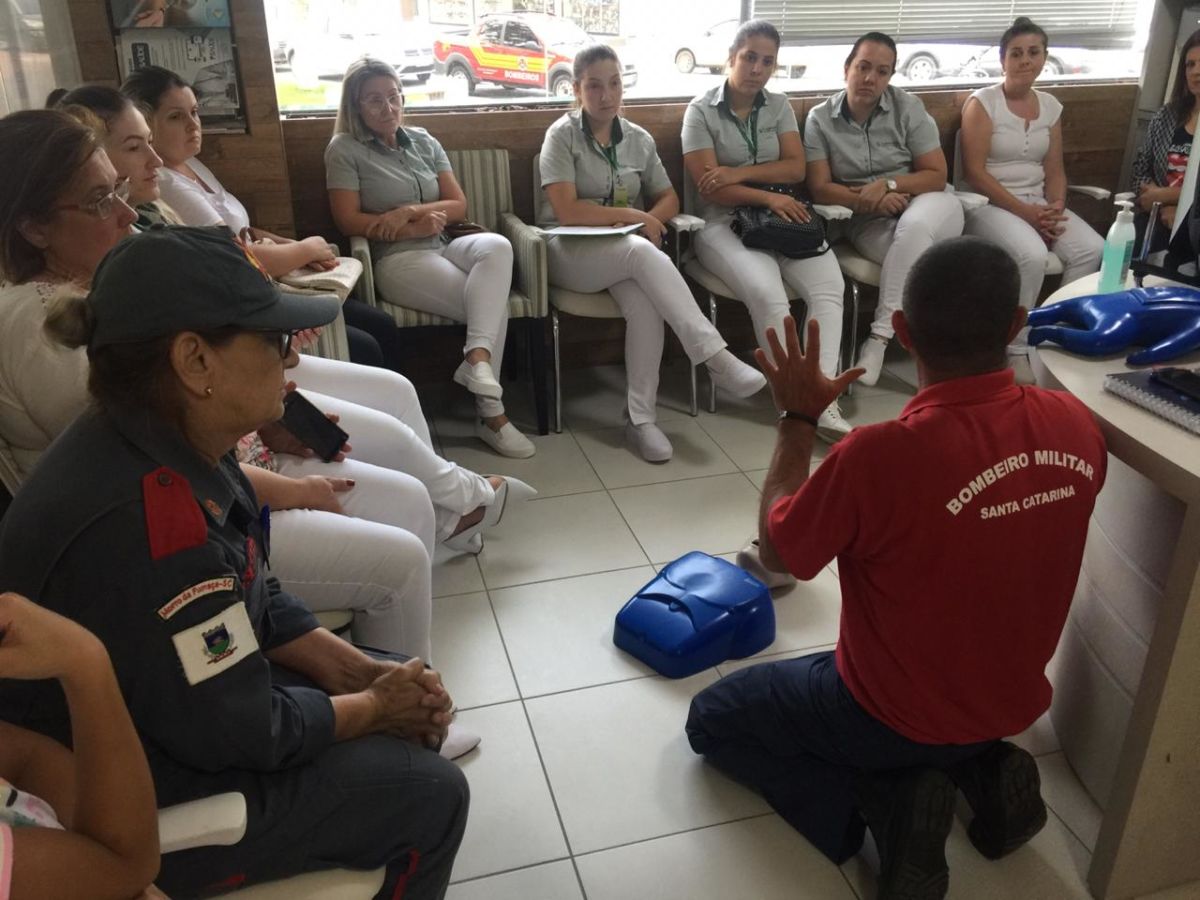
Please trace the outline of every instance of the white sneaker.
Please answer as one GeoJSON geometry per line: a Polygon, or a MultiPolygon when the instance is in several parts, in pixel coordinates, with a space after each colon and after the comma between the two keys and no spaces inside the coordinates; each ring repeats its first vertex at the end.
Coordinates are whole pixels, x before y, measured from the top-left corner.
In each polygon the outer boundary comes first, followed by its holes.
{"type": "Polygon", "coordinates": [[[739,398],[749,397],[766,386],[766,379],[759,370],[743,362],[725,348],[705,362],[711,380],[718,387],[739,398]]]}
{"type": "Polygon", "coordinates": [[[654,463],[661,463],[669,461],[673,454],[673,449],[667,437],[655,423],[646,423],[638,425],[627,423],[625,430],[626,441],[644,460],[654,463]]]}
{"type": "Polygon", "coordinates": [[[858,379],[858,383],[871,386],[876,384],[880,375],[888,341],[882,338],[872,334],[861,345],[855,366],[866,369],[864,374],[858,379]]]}
{"type": "Polygon", "coordinates": [[[496,431],[478,418],[475,424],[475,434],[500,455],[511,458],[527,458],[535,455],[536,449],[532,442],[517,430],[510,421],[496,431]]]}
{"type": "Polygon", "coordinates": [[[452,760],[460,758],[478,746],[481,741],[481,736],[466,730],[453,723],[448,726],[447,734],[439,750],[439,755],[446,759],[452,760]]]}
{"type": "Polygon", "coordinates": [[[453,375],[453,381],[465,387],[474,395],[494,399],[501,399],[503,392],[502,387],[496,378],[493,370],[489,362],[479,362],[472,365],[464,359],[453,375]]]}
{"type": "Polygon", "coordinates": [[[770,589],[776,589],[790,586],[796,583],[796,578],[789,573],[775,572],[767,569],[761,561],[759,550],[759,543],[757,539],[753,539],[736,555],[736,565],[745,570],[762,582],[770,589]]]}
{"type": "Polygon", "coordinates": [[[853,427],[850,423],[846,421],[841,412],[838,404],[835,400],[818,416],[817,435],[828,443],[833,444],[849,434],[853,427]]]}

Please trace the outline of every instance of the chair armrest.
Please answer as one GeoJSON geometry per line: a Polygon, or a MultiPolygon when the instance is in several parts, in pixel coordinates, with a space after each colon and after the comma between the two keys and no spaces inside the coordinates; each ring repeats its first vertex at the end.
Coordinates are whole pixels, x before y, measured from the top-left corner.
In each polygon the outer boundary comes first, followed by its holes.
{"type": "Polygon", "coordinates": [[[705,227],[706,221],[699,217],[688,214],[678,214],[669,220],[668,225],[678,233],[697,231],[701,230],[705,227]]]}
{"type": "Polygon", "coordinates": [[[830,204],[813,204],[813,209],[821,216],[827,220],[843,220],[851,218],[853,211],[846,206],[830,204]]]}
{"type": "Polygon", "coordinates": [[[1068,192],[1074,192],[1091,198],[1097,200],[1105,200],[1112,196],[1111,191],[1096,186],[1067,184],[1067,188],[1068,192]]]}
{"type": "Polygon", "coordinates": [[[161,854],[206,846],[228,846],[238,843],[244,836],[247,825],[247,810],[244,794],[229,792],[164,808],[158,811],[159,835],[161,854]]]}
{"type": "Polygon", "coordinates": [[[363,236],[352,236],[350,240],[351,256],[362,264],[362,274],[357,284],[360,299],[373,307],[377,306],[373,277],[373,270],[371,258],[369,241],[363,236]]]}
{"type": "Polygon", "coordinates": [[[548,290],[548,268],[546,244],[542,232],[524,222],[511,212],[500,213],[497,224],[499,233],[512,243],[515,265],[516,284],[520,292],[531,300],[536,318],[545,318],[549,313],[548,290]]]}

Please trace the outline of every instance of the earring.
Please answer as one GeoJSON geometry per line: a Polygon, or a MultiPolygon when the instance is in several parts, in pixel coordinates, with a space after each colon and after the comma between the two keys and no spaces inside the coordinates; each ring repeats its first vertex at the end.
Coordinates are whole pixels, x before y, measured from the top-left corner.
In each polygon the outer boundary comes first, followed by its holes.
{"type": "Polygon", "coordinates": [[[214,390],[212,386],[207,386],[204,390],[205,395],[209,397],[213,396],[214,390]]]}

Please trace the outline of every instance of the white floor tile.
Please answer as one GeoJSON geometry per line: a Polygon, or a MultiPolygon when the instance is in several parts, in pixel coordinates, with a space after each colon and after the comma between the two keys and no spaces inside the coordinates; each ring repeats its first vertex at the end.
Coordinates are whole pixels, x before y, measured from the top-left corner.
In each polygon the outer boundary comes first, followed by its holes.
{"type": "Polygon", "coordinates": [[[743,472],[746,476],[756,488],[761,492],[768,469],[763,468],[743,472]]]}
{"type": "Polygon", "coordinates": [[[1041,792],[1044,800],[1089,851],[1093,851],[1100,830],[1103,812],[1083,786],[1069,764],[1064,753],[1058,752],[1038,757],[1037,762],[1041,779],[1041,792]]]}
{"type": "Polygon", "coordinates": [[[717,414],[704,413],[699,418],[699,424],[732,460],[742,470],[766,468],[770,462],[776,442],[778,416],[773,407],[761,407],[746,409],[723,409],[719,406],[717,414]]]}
{"type": "MultiPolygon", "coordinates": [[[[574,431],[624,426],[623,412],[626,407],[626,386],[624,366],[599,366],[585,369],[571,370],[563,372],[563,410],[564,428],[574,431]]],[[[680,393],[674,386],[676,381],[682,379],[683,372],[672,372],[673,367],[664,367],[656,412],[658,423],[690,416],[685,393],[680,393]]]]}
{"type": "Polygon", "coordinates": [[[775,654],[789,650],[802,650],[836,642],[838,637],[841,603],[840,584],[836,576],[824,568],[813,580],[807,582],[799,581],[793,586],[773,591],[776,625],[776,639],[758,655],[775,654]]]}
{"type": "Polygon", "coordinates": [[[450,549],[439,543],[435,548],[432,573],[433,598],[451,595],[469,593],[484,590],[484,582],[475,556],[450,549]]]}
{"type": "Polygon", "coordinates": [[[562,860],[470,881],[451,884],[444,900],[583,900],[575,870],[570,861],[562,860]]]}
{"type": "Polygon", "coordinates": [[[652,562],[668,562],[694,549],[714,554],[733,552],[741,548],[756,528],[759,494],[743,475],[738,473],[699,479],[615,490],[610,494],[652,562]]]}
{"type": "Polygon", "coordinates": [[[1010,741],[1021,747],[1035,757],[1060,751],[1061,747],[1048,710],[1027,729],[1020,734],[1009,738],[1010,741]]]}
{"type": "Polygon", "coordinates": [[[567,848],[522,705],[518,702],[465,711],[457,717],[460,725],[483,736],[479,748],[461,759],[460,764],[469,781],[471,790],[471,809],[465,836],[454,866],[451,880],[461,880],[567,857],[567,848]]]}
{"type": "Polygon", "coordinates": [[[911,399],[908,395],[889,392],[864,396],[857,396],[843,401],[842,410],[846,419],[856,427],[895,419],[911,399]]]}
{"type": "Polygon", "coordinates": [[[584,453],[607,489],[657,483],[734,472],[738,469],[729,458],[693,419],[688,417],[657,423],[672,445],[674,452],[670,461],[663,463],[648,463],[626,445],[624,428],[616,428],[573,432],[584,453]]]}
{"type": "Polygon", "coordinates": [[[432,627],[433,665],[442,675],[447,688],[460,710],[518,699],[518,693],[486,592],[437,598],[433,603],[432,627]]]}
{"type": "Polygon", "coordinates": [[[766,802],[708,767],[689,747],[683,729],[692,695],[717,680],[715,672],[711,671],[676,682],[656,677],[525,700],[573,852],[580,853],[767,812],[766,802]]]}
{"type": "Polygon", "coordinates": [[[759,664],[793,659],[815,653],[834,650],[837,645],[832,643],[808,648],[801,650],[792,650],[781,653],[774,653],[741,659],[729,660],[717,666],[718,673],[723,677],[733,672],[759,664]]]}
{"type": "Polygon", "coordinates": [[[774,814],[770,815],[670,836],[578,857],[577,863],[589,900],[795,900],[854,900],[854,894],[837,868],[774,814]]]}
{"type": "MultiPolygon", "coordinates": [[[[956,820],[947,845],[947,859],[950,871],[950,888],[946,900],[1086,900],[1090,900],[1085,878],[1091,855],[1052,814],[1048,824],[1029,844],[1000,861],[990,861],[980,855],[971,845],[961,822],[956,820]]],[[[873,867],[860,854],[842,866],[859,897],[866,900],[875,896],[877,880],[873,867]]]]}
{"type": "Polygon", "coordinates": [[[626,601],[655,575],[651,566],[494,590],[492,600],[522,696],[527,697],[654,674],[652,669],[615,647],[613,637],[614,618],[626,601]]]}
{"type": "Polygon", "coordinates": [[[646,564],[648,560],[609,496],[604,491],[533,500],[518,504],[506,512],[504,520],[488,534],[483,551],[478,558],[485,582],[489,589],[646,564]]]}
{"type": "Polygon", "coordinates": [[[1196,900],[1200,895],[1200,881],[1194,881],[1157,892],[1141,896],[1136,900],[1196,900]]]}
{"type": "Polygon", "coordinates": [[[599,490],[603,486],[570,433],[556,434],[552,432],[545,436],[526,434],[538,450],[535,455],[527,459],[512,459],[500,456],[473,436],[458,436],[444,440],[447,458],[467,468],[480,473],[512,476],[525,481],[539,491],[538,497],[548,497],[599,490]]]}

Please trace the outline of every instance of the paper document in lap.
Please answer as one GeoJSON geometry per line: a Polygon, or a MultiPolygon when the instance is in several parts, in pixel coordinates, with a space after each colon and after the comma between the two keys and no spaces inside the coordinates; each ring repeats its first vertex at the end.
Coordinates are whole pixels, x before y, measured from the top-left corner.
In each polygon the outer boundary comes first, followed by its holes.
{"type": "Polygon", "coordinates": [[[546,234],[561,236],[608,236],[629,234],[643,227],[641,223],[627,225],[615,226],[558,226],[544,230],[546,234]]]}
{"type": "Polygon", "coordinates": [[[278,279],[284,287],[312,293],[335,294],[344,302],[351,292],[362,273],[362,264],[356,258],[337,257],[337,268],[329,271],[315,271],[307,269],[296,269],[278,279]]]}

